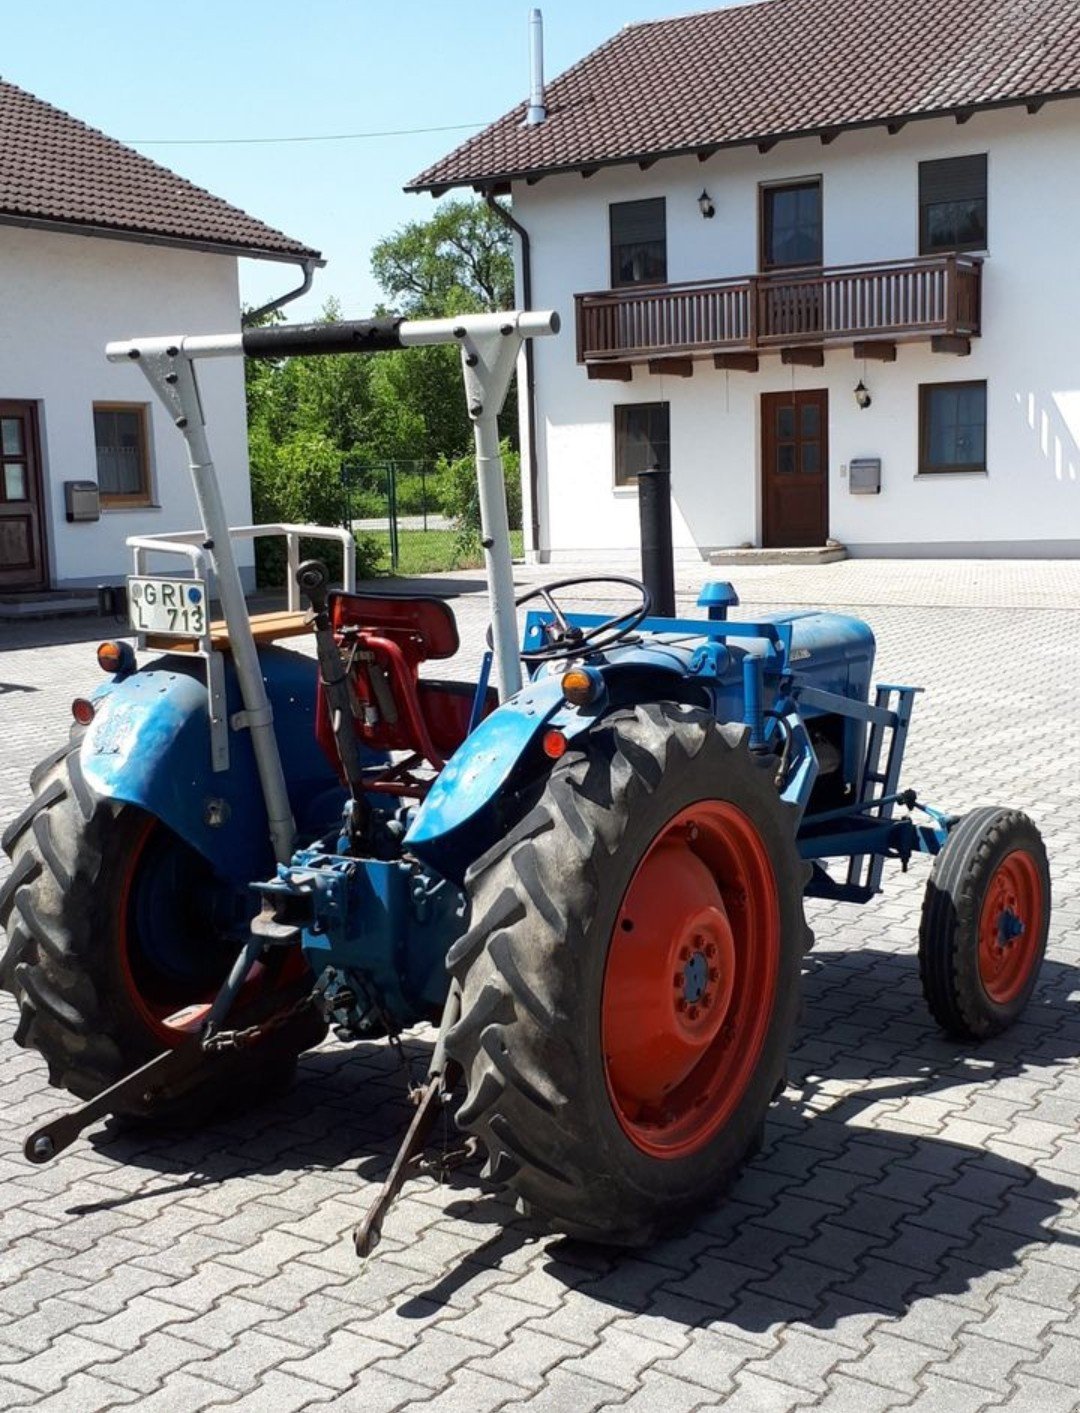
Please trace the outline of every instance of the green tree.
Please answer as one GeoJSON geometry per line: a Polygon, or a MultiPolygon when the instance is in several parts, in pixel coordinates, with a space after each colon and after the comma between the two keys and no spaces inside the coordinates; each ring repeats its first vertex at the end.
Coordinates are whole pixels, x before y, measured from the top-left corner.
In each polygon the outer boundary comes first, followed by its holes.
{"type": "MultiPolygon", "coordinates": [[[[388,297],[390,310],[410,318],[444,317],[513,307],[514,277],[510,230],[483,202],[458,199],[444,202],[429,220],[408,223],[374,246],[371,271],[388,297]]],[[[388,398],[418,411],[424,428],[419,444],[414,444],[413,456],[431,459],[441,456],[451,459],[467,453],[473,441],[464,401],[458,350],[442,346],[392,356],[376,375],[388,398]]],[[[512,387],[500,419],[501,433],[517,446],[516,388],[512,387]]]]}
{"type": "Polygon", "coordinates": [[[482,201],[453,200],[443,203],[429,220],[408,223],[374,246],[371,269],[395,310],[409,317],[440,317],[512,307],[514,295],[514,280],[510,230],[482,201]]]}

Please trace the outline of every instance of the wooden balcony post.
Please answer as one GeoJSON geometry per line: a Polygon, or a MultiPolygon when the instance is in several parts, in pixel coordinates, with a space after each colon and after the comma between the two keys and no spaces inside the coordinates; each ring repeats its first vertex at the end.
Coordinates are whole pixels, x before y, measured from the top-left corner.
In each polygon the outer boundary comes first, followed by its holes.
{"type": "Polygon", "coordinates": [[[946,333],[955,335],[958,331],[959,296],[957,258],[955,254],[947,256],[945,261],[946,273],[946,333]]]}
{"type": "Polygon", "coordinates": [[[747,280],[748,320],[747,330],[748,336],[748,347],[752,352],[758,348],[759,328],[759,298],[760,294],[759,281],[756,276],[752,276],[747,280]]]}

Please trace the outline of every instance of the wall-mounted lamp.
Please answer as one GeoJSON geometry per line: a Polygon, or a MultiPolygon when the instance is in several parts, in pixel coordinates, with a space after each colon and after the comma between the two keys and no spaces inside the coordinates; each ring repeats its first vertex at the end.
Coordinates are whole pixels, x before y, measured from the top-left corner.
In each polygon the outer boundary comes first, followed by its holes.
{"type": "Polygon", "coordinates": [[[703,218],[710,219],[714,217],[716,208],[714,202],[707,191],[704,187],[698,199],[698,204],[703,218]]]}
{"type": "Polygon", "coordinates": [[[854,389],[854,397],[859,408],[863,410],[867,409],[872,403],[872,395],[861,378],[854,389]]]}

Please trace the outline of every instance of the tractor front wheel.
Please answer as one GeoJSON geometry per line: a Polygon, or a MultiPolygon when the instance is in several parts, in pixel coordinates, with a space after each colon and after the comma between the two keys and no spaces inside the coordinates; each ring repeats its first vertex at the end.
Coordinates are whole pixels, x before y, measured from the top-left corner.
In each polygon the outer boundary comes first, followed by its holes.
{"type": "MultiPolygon", "coordinates": [[[[20,1003],[16,1042],[37,1049],[47,1062],[50,1082],[82,1098],[92,1097],[168,1048],[175,1048],[198,1027],[248,933],[248,891],[216,873],[212,865],[152,816],[131,805],[99,799],[83,781],[77,738],[67,749],[42,763],[31,777],[34,800],[2,837],[13,868],[0,893],[0,924],[7,936],[0,962],[0,983],[20,1003]]],[[[319,1042],[326,1030],[320,1015],[306,1011],[249,1049],[218,1055],[188,1089],[154,1111],[156,1117],[194,1122],[224,1108],[248,1103],[288,1082],[300,1052],[319,1042]]],[[[245,991],[290,986],[308,972],[300,952],[275,960],[246,983],[245,991]]]]}
{"type": "Polygon", "coordinates": [[[1046,947],[1050,915],[1051,887],[1046,851],[1037,827],[1021,812],[983,806],[966,815],[953,830],[936,860],[925,893],[919,936],[920,972],[924,994],[932,1015],[945,1030],[959,1038],[984,1039],[1006,1030],[1020,1015],[1032,994],[1046,947]]]}
{"type": "Polygon", "coordinates": [[[470,869],[471,928],[451,950],[449,964],[462,993],[462,1015],[447,1037],[448,1053],[462,1065],[468,1088],[457,1123],[483,1140],[490,1174],[561,1231],[595,1241],[636,1246],[712,1204],[759,1141],[766,1110],[782,1084],[796,1016],[800,963],[809,939],[802,908],[803,867],[796,852],[791,814],[778,798],[769,765],[750,754],[742,726],[719,726],[707,712],[675,704],[653,704],[612,714],[590,733],[583,751],[567,755],[557,764],[537,805],[512,833],[470,869]]]}

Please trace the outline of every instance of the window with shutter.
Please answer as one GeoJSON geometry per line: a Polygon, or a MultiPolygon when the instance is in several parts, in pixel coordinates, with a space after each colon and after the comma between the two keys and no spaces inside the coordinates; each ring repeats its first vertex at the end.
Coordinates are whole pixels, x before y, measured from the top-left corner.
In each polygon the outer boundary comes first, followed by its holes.
{"type": "Polygon", "coordinates": [[[661,283],[667,280],[666,251],[666,203],[664,198],[610,204],[611,274],[612,287],[642,283],[661,283]]]}
{"type": "Polygon", "coordinates": [[[986,153],[967,156],[921,162],[919,166],[919,226],[920,254],[926,255],[945,252],[987,249],[987,164],[986,153]]]}

